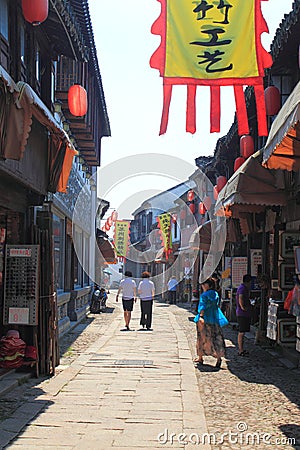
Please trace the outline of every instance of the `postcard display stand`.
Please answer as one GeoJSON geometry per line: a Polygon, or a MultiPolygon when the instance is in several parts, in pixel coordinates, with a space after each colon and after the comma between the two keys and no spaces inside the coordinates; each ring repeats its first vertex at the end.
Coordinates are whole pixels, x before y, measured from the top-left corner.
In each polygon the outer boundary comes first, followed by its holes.
{"type": "Polygon", "coordinates": [[[38,309],[39,287],[39,245],[6,245],[5,266],[4,293],[4,324],[16,324],[29,325],[33,326],[38,324],[38,309]]]}

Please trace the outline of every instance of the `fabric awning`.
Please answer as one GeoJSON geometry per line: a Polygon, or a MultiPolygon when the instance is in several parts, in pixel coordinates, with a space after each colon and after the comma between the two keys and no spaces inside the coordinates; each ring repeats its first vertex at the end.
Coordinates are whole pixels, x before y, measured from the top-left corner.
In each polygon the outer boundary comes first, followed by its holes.
{"type": "Polygon", "coordinates": [[[16,91],[14,94],[14,101],[10,105],[6,129],[6,139],[2,154],[3,158],[18,160],[22,158],[31,131],[32,121],[32,116],[50,131],[49,159],[49,179],[48,190],[51,192],[66,192],[67,184],[74,157],[77,153],[65,130],[60,125],[46,106],[29,85],[23,82],[19,82],[16,86],[16,91]]]}
{"type": "Polygon", "coordinates": [[[228,240],[227,225],[225,219],[219,217],[208,221],[201,225],[195,230],[191,236],[189,244],[191,249],[196,250],[202,250],[205,252],[215,251],[219,252],[224,250],[224,245],[228,240]]]}
{"type": "Polygon", "coordinates": [[[224,188],[220,192],[215,208],[216,215],[224,215],[228,217],[239,218],[241,212],[249,213],[256,212],[261,212],[265,210],[266,206],[284,206],[287,200],[282,181],[282,172],[274,172],[262,167],[261,162],[262,153],[257,152],[248,158],[245,162],[234,174],[228,181],[224,188]]]}
{"type": "Polygon", "coordinates": [[[262,165],[270,169],[279,169],[291,171],[298,171],[300,168],[300,106],[300,82],[299,82],[282,107],[272,125],[270,131],[265,147],[263,149],[263,160],[262,165]]]}
{"type": "Polygon", "coordinates": [[[10,76],[2,66],[0,66],[0,77],[4,82],[10,92],[12,93],[16,91],[18,92],[18,88],[16,84],[10,76]]]}
{"type": "Polygon", "coordinates": [[[97,236],[96,241],[97,239],[97,244],[100,251],[101,256],[104,261],[104,263],[111,264],[116,264],[117,262],[117,257],[115,249],[113,245],[109,239],[105,237],[101,236],[97,236]]]}
{"type": "Polygon", "coordinates": [[[204,223],[204,224],[200,226],[192,233],[189,244],[190,246],[193,250],[198,250],[196,249],[202,250],[206,252],[208,252],[211,244],[211,221],[208,221],[204,223]]]}

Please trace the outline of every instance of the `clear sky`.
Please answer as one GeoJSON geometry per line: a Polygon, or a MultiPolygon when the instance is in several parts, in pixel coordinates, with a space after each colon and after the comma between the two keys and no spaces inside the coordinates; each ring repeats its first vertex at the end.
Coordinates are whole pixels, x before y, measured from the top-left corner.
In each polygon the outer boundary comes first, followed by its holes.
{"type": "MultiPolygon", "coordinates": [[[[90,0],[89,5],[98,57],[111,129],[112,137],[102,139],[102,166],[105,167],[126,156],[145,153],[155,153],[179,157],[194,166],[195,157],[212,155],[218,138],[226,134],[233,121],[234,115],[233,87],[221,88],[221,134],[209,133],[209,101],[208,88],[202,87],[197,90],[197,131],[193,136],[185,132],[186,87],[173,87],[173,92],[167,134],[159,136],[159,131],[162,103],[162,81],[157,70],[150,68],[149,59],[159,45],[160,37],[152,35],[150,29],[160,12],[160,3],[155,0],[90,0]],[[201,101],[201,112],[199,105],[201,101]]],[[[157,183],[152,180],[141,187],[142,183],[134,180],[123,182],[105,194],[112,207],[117,207],[138,192],[144,189],[149,197],[149,188],[153,188],[156,184],[163,190],[167,187],[175,184],[166,177],[157,183]]],[[[262,10],[271,34],[263,34],[262,39],[263,44],[267,50],[285,13],[290,12],[293,0],[270,0],[262,2],[262,10]]],[[[141,195],[136,199],[140,203],[141,195]]],[[[99,180],[101,184],[101,168],[99,180]]]]}

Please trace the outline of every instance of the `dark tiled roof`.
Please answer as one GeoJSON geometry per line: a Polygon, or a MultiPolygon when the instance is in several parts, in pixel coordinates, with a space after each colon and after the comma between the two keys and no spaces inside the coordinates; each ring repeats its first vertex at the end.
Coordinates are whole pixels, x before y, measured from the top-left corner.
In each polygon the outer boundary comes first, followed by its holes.
{"type": "Polygon", "coordinates": [[[101,75],[100,72],[96,48],[90,15],[89,9],[88,0],[71,0],[71,3],[76,16],[76,18],[80,25],[82,35],[85,42],[85,46],[88,48],[90,53],[89,62],[93,67],[99,90],[99,94],[101,99],[102,107],[104,113],[105,125],[103,129],[104,133],[102,134],[105,136],[109,136],[111,135],[109,122],[103,88],[101,75]]]}
{"type": "Polygon", "coordinates": [[[299,23],[300,4],[300,0],[295,0],[293,3],[291,12],[289,14],[285,14],[283,19],[278,28],[275,34],[270,50],[274,61],[276,60],[284,49],[285,45],[288,41],[291,35],[295,33],[299,34],[299,23]]]}

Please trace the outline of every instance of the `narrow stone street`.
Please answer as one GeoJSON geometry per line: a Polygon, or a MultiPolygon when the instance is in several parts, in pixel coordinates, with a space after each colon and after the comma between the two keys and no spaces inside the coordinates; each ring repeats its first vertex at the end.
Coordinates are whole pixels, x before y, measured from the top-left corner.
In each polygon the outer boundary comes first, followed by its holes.
{"type": "Polygon", "coordinates": [[[299,393],[300,371],[286,367],[278,357],[255,345],[250,336],[246,343],[250,353],[250,358],[237,357],[236,332],[229,327],[224,330],[227,348],[227,356],[220,371],[214,368],[214,358],[206,357],[204,366],[199,369],[194,367],[192,360],[195,355],[195,325],[192,321],[193,317],[185,305],[175,306],[157,302],[154,307],[153,331],[139,331],[139,304],[135,305],[131,327],[133,331],[123,331],[123,315],[120,303],[114,303],[114,293],[110,293],[107,312],[99,315],[91,315],[75,329],[62,338],[61,347],[63,355],[55,377],[38,382],[33,379],[0,399],[0,448],[36,448],[105,449],[109,448],[126,449],[186,448],[247,450],[245,449],[300,449],[300,430],[299,393]]]}

